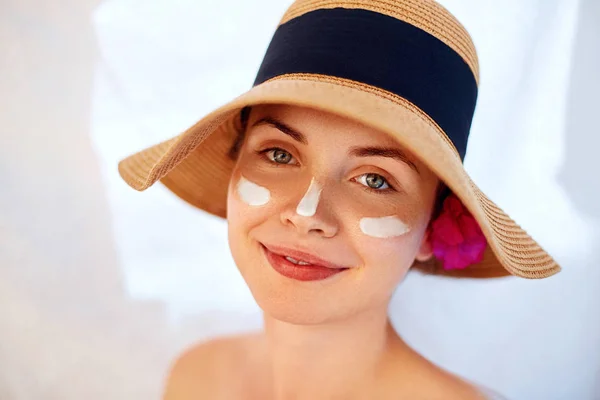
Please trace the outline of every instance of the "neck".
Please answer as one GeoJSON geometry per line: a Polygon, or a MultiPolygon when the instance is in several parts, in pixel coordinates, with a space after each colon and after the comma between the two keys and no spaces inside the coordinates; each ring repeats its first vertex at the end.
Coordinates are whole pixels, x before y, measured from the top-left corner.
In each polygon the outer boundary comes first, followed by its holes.
{"type": "Polygon", "coordinates": [[[371,311],[347,320],[315,325],[297,325],[277,320],[265,315],[265,338],[274,399],[295,399],[352,398],[370,387],[383,367],[383,362],[392,345],[399,340],[387,317],[387,309],[380,312],[371,311]]]}

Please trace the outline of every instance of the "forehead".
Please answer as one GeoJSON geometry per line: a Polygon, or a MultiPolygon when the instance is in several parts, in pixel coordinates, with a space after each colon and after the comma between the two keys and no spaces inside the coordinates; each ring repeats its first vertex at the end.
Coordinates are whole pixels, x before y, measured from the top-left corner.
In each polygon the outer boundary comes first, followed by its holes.
{"type": "Polygon", "coordinates": [[[289,125],[300,132],[308,138],[309,145],[311,137],[315,138],[325,133],[335,137],[344,136],[345,140],[359,141],[365,145],[392,146],[402,148],[402,146],[388,134],[345,117],[323,111],[305,107],[288,105],[261,105],[253,107],[251,112],[249,122],[250,127],[257,121],[265,117],[270,117],[289,125]]]}
{"type": "Polygon", "coordinates": [[[261,105],[252,107],[248,122],[250,136],[254,136],[251,127],[255,124],[260,127],[268,126],[264,132],[281,132],[279,128],[259,123],[265,119],[274,120],[282,123],[300,134],[305,141],[299,146],[307,146],[316,151],[325,151],[329,154],[333,151],[337,155],[348,154],[348,159],[359,154],[363,157],[374,156],[383,162],[388,162],[414,169],[419,182],[425,182],[428,187],[430,182],[432,187],[437,184],[438,178],[422,160],[415,156],[389,134],[346,117],[315,109],[288,105],[261,105]],[[400,158],[390,155],[401,153],[400,158]]]}

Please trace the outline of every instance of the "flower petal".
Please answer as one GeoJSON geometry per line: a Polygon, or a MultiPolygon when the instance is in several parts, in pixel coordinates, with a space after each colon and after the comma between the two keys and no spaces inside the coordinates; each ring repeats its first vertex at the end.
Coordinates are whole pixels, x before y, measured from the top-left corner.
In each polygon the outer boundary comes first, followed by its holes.
{"type": "Polygon", "coordinates": [[[469,241],[464,243],[460,247],[460,251],[463,257],[471,263],[477,263],[482,261],[487,243],[484,237],[482,236],[469,241]]]}
{"type": "Polygon", "coordinates": [[[458,247],[453,247],[448,249],[445,256],[443,260],[443,265],[444,269],[449,270],[463,269],[468,265],[461,256],[458,247]]]}
{"type": "Polygon", "coordinates": [[[432,224],[433,228],[432,233],[432,239],[445,242],[450,245],[457,245],[463,242],[464,238],[458,225],[455,219],[453,219],[450,215],[446,214],[441,214],[432,224]]]}
{"type": "Polygon", "coordinates": [[[447,270],[463,269],[482,260],[484,255],[487,244],[486,239],[477,221],[469,212],[462,203],[456,196],[451,194],[445,199],[443,209],[441,213],[436,220],[431,223],[431,231],[430,238],[434,255],[443,262],[443,268],[447,270]]]}
{"type": "Polygon", "coordinates": [[[467,240],[474,238],[480,237],[483,235],[481,230],[475,218],[470,215],[465,214],[458,218],[458,225],[460,228],[463,237],[467,240]]]}
{"type": "Polygon", "coordinates": [[[465,209],[461,202],[456,196],[452,195],[448,196],[444,202],[444,210],[450,213],[454,216],[457,217],[463,214],[465,209]]]}

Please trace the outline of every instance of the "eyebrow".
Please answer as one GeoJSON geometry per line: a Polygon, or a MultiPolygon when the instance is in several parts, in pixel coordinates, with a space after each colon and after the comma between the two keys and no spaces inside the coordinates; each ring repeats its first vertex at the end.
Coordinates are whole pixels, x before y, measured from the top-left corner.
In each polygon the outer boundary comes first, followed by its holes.
{"type": "Polygon", "coordinates": [[[308,144],[306,137],[302,133],[287,125],[282,122],[275,119],[271,117],[264,117],[255,122],[252,126],[270,125],[281,131],[283,133],[289,136],[295,140],[303,144],[308,144]]]}
{"type": "Polygon", "coordinates": [[[406,164],[418,173],[420,173],[417,167],[408,157],[404,152],[397,148],[391,147],[354,147],[350,149],[349,154],[356,157],[382,157],[394,159],[398,161],[402,162],[406,164]]]}
{"type": "MultiPolygon", "coordinates": [[[[420,173],[417,167],[408,157],[404,152],[397,148],[391,147],[382,147],[371,146],[367,147],[352,147],[349,152],[349,156],[360,157],[381,157],[394,159],[404,163],[420,174],[420,173]]],[[[299,142],[303,144],[309,144],[304,134],[280,121],[271,117],[263,117],[254,123],[253,126],[268,125],[272,126],[299,142]]]]}

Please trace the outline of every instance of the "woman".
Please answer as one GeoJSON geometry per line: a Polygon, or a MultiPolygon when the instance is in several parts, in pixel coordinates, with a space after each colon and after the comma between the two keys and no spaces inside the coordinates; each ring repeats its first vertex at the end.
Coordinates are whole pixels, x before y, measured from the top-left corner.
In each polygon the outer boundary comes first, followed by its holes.
{"type": "Polygon", "coordinates": [[[391,0],[363,1],[299,0],[289,8],[276,31],[252,89],[204,118],[183,134],[127,158],[118,166],[123,179],[137,190],[144,190],[159,180],[182,199],[210,213],[227,218],[230,248],[236,264],[264,314],[264,332],[218,339],[189,349],[173,366],[165,392],[165,399],[332,399],[474,399],[499,398],[430,363],[405,344],[389,323],[386,310],[394,289],[412,267],[431,274],[488,278],[509,275],[527,278],[544,278],[560,271],[555,261],[472,183],[462,166],[477,94],[478,66],[475,50],[467,32],[446,10],[431,0],[391,0]]]}

